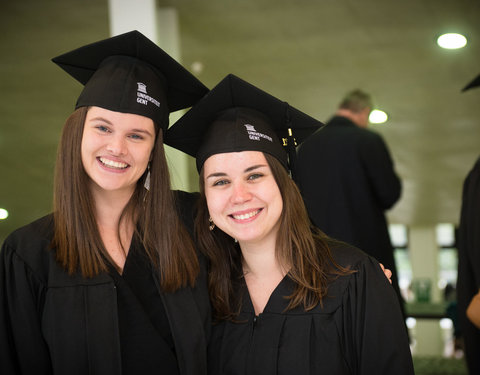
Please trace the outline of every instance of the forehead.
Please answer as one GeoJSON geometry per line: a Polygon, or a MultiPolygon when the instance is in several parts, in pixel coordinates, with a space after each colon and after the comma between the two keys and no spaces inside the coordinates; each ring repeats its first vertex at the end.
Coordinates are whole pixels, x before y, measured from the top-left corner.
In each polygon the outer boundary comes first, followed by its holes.
{"type": "Polygon", "coordinates": [[[147,117],[140,115],[136,114],[113,111],[103,108],[95,106],[91,106],[88,110],[86,120],[87,121],[94,119],[102,119],[110,122],[114,125],[119,124],[128,124],[137,127],[144,127],[154,129],[154,124],[153,120],[147,117]]]}
{"type": "Polygon", "coordinates": [[[204,166],[205,173],[211,172],[219,170],[225,173],[227,173],[239,170],[243,171],[246,168],[256,165],[264,165],[269,166],[263,153],[259,151],[243,151],[241,152],[232,152],[215,154],[211,156],[205,161],[204,166]]]}

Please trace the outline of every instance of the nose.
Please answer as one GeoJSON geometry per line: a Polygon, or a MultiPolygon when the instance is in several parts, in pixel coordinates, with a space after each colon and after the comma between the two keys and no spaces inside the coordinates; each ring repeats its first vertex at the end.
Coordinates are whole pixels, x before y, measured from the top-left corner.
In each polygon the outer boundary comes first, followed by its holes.
{"type": "Polygon", "coordinates": [[[125,141],[124,137],[119,135],[120,136],[112,136],[108,144],[107,145],[107,151],[110,153],[115,156],[121,156],[126,154],[127,152],[126,139],[125,141]]]}
{"type": "Polygon", "coordinates": [[[249,201],[251,199],[252,195],[250,192],[249,187],[244,183],[233,183],[232,190],[231,199],[232,203],[239,204],[249,201]]]}

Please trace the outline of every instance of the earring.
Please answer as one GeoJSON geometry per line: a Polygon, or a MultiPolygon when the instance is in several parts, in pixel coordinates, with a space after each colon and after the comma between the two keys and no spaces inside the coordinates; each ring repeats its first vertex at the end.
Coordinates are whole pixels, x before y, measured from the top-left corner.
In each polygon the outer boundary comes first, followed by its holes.
{"type": "Polygon", "coordinates": [[[147,175],[145,179],[144,186],[147,191],[151,190],[150,189],[150,163],[149,161],[147,168],[147,175]]]}
{"type": "Polygon", "coordinates": [[[212,231],[213,231],[213,230],[215,227],[215,225],[212,218],[210,216],[209,219],[209,230],[212,231]]]}

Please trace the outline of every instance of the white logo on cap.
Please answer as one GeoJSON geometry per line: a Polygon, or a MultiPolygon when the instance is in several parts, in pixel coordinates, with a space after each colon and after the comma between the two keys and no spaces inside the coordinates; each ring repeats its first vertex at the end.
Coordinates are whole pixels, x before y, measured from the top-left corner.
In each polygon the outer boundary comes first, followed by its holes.
{"type": "Polygon", "coordinates": [[[260,141],[261,139],[262,138],[267,140],[271,142],[273,141],[272,137],[269,136],[265,134],[257,132],[252,124],[244,124],[245,127],[247,131],[250,140],[260,141]]]}
{"type": "Polygon", "coordinates": [[[144,83],[138,82],[137,81],[138,89],[136,89],[140,92],[147,94],[146,87],[146,85],[144,83]]]}
{"type": "Polygon", "coordinates": [[[145,105],[147,105],[149,101],[158,107],[160,107],[160,102],[157,100],[148,95],[147,94],[147,88],[145,84],[140,82],[137,82],[137,98],[136,102],[145,105]]]}

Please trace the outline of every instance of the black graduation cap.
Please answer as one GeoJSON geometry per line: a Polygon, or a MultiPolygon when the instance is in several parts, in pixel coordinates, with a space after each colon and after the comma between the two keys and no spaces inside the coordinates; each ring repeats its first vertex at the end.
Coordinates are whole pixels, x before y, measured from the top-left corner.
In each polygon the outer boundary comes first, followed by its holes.
{"type": "Polygon", "coordinates": [[[462,92],[466,91],[472,88],[474,88],[480,86],[480,75],[478,75],[478,76],[466,85],[462,90],[462,92]]]}
{"type": "Polygon", "coordinates": [[[296,143],[300,144],[303,140],[324,124],[234,75],[229,74],[203,98],[173,125],[167,131],[165,143],[190,155],[196,157],[197,170],[200,171],[206,159],[215,154],[227,152],[254,151],[260,151],[268,153],[277,158],[287,169],[289,168],[287,155],[284,145],[290,149],[290,169],[292,166],[296,143]]]}
{"type": "Polygon", "coordinates": [[[138,31],[134,30],[130,32],[86,45],[56,57],[51,60],[85,86],[77,101],[75,108],[92,105],[115,111],[142,115],[152,119],[165,130],[168,126],[168,113],[191,106],[208,92],[207,88],[181,65],[155,44],[138,31]]]}

